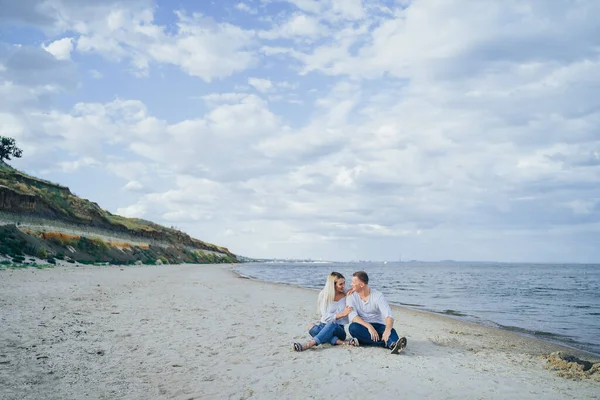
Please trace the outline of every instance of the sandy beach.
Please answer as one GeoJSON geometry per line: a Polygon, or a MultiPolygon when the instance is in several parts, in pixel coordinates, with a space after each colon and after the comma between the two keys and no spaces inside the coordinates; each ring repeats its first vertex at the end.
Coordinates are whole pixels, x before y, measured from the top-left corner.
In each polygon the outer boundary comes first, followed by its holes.
{"type": "Polygon", "coordinates": [[[316,319],[316,291],[254,281],[238,277],[229,266],[199,265],[111,267],[58,267],[46,270],[29,269],[0,271],[0,399],[299,399],[312,398],[383,399],[394,398],[543,399],[600,398],[600,383],[595,379],[568,379],[545,367],[546,361],[541,355],[561,350],[592,361],[590,355],[512,333],[470,324],[442,316],[394,307],[396,331],[408,338],[408,348],[396,357],[384,349],[327,345],[300,353],[292,351],[292,342],[307,340],[306,325],[316,319]]]}

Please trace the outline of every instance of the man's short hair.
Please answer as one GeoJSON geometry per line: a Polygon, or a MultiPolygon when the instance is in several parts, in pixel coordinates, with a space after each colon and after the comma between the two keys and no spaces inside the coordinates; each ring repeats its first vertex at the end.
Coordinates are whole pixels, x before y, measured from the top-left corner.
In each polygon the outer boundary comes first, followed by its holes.
{"type": "Polygon", "coordinates": [[[355,277],[365,284],[368,284],[369,280],[369,278],[366,272],[364,271],[358,271],[353,274],[353,277],[355,277]]]}

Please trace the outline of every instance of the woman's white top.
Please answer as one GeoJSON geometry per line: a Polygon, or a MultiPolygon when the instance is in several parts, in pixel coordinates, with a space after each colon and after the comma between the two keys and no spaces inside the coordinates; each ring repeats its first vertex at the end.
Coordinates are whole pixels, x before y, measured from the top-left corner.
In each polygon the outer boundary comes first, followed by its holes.
{"type": "Polygon", "coordinates": [[[336,315],[341,312],[345,310],[346,304],[346,297],[344,297],[338,301],[333,301],[328,307],[326,313],[322,314],[321,323],[331,323],[333,322],[342,325],[348,324],[349,321],[347,316],[336,320],[336,315]]]}

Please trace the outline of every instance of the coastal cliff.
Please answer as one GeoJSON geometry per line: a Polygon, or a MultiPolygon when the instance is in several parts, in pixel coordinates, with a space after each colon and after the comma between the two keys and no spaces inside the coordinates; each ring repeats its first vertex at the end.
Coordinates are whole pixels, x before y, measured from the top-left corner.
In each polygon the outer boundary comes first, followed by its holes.
{"type": "Polygon", "coordinates": [[[69,188],[22,173],[1,162],[0,167],[0,225],[0,254],[15,257],[19,260],[27,255],[51,259],[56,258],[88,263],[97,262],[107,262],[119,264],[141,262],[147,263],[166,262],[172,263],[191,262],[196,263],[237,262],[237,257],[226,248],[198,240],[181,231],[165,227],[146,220],[117,216],[101,208],[98,204],[74,195],[69,188]]]}

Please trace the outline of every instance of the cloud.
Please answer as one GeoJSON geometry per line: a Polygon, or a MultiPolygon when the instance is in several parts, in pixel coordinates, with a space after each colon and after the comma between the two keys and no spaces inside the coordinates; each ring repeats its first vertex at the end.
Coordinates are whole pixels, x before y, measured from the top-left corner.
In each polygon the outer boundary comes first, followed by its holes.
{"type": "Polygon", "coordinates": [[[331,4],[332,11],[340,16],[345,19],[352,20],[357,20],[362,18],[366,16],[362,0],[331,0],[332,6],[331,4]]]}
{"type": "MultiPolygon", "coordinates": [[[[146,58],[141,54],[138,68],[145,69],[148,59],[161,63],[170,63],[178,66],[185,72],[192,76],[197,76],[208,82],[215,78],[223,78],[252,66],[256,61],[252,52],[247,50],[252,43],[253,32],[243,30],[233,25],[224,23],[218,24],[208,18],[195,15],[191,17],[178,12],[179,24],[178,32],[174,35],[167,35],[156,27],[155,32],[156,38],[149,38],[151,43],[148,49],[146,58]]],[[[140,48],[140,53],[142,53],[144,44],[131,41],[128,45],[140,48]]]]}
{"type": "Polygon", "coordinates": [[[9,82],[14,85],[18,85],[33,89],[34,87],[41,91],[44,87],[48,90],[60,90],[73,89],[77,83],[77,74],[75,66],[71,61],[57,59],[50,53],[40,48],[25,46],[13,46],[0,43],[0,62],[4,68],[0,73],[0,77],[5,85],[9,82]]]}
{"type": "Polygon", "coordinates": [[[199,97],[209,103],[235,103],[239,102],[249,95],[245,93],[233,93],[213,93],[205,95],[199,97]]]}
{"type": "Polygon", "coordinates": [[[44,47],[60,59],[67,59],[73,44],[77,52],[96,53],[114,61],[129,61],[134,73],[140,76],[147,76],[152,63],[175,65],[191,76],[199,77],[208,82],[216,78],[223,78],[243,70],[255,64],[256,60],[251,50],[254,33],[228,23],[216,23],[212,18],[196,13],[189,15],[183,12],[176,12],[177,23],[175,31],[154,23],[154,11],[153,2],[149,0],[115,0],[102,3],[73,0],[33,0],[23,3],[7,5],[8,14],[4,17],[8,22],[32,24],[53,34],[68,32],[74,35],[72,39],[63,38],[44,47]]]}
{"type": "Polygon", "coordinates": [[[66,60],[70,59],[70,54],[73,48],[72,38],[67,37],[55,41],[46,46],[47,45],[42,45],[42,48],[51,54],[55,56],[56,59],[61,60],[66,60]]]}
{"type": "Polygon", "coordinates": [[[55,20],[52,16],[47,14],[48,7],[44,3],[43,1],[34,1],[30,0],[22,1],[0,0],[0,7],[3,11],[0,15],[0,21],[24,24],[29,24],[37,26],[47,26],[52,24],[55,20]]]}
{"type": "Polygon", "coordinates": [[[366,35],[360,33],[361,27],[351,30],[345,40],[337,39],[338,52],[330,53],[335,47],[328,43],[316,48],[310,53],[288,52],[305,64],[305,71],[319,70],[328,74],[346,74],[355,76],[372,77],[387,73],[398,77],[425,78],[429,76],[442,77],[446,79],[486,72],[492,67],[501,68],[514,62],[566,60],[582,53],[595,54],[594,38],[598,36],[600,29],[592,16],[600,10],[600,6],[593,2],[583,2],[575,4],[559,1],[552,7],[546,7],[545,2],[533,1],[524,8],[521,2],[511,1],[491,7],[457,0],[445,2],[415,2],[408,7],[396,10],[393,18],[384,19],[366,35]],[[565,37],[564,26],[570,26],[565,37]],[[353,46],[358,48],[354,52],[348,50],[353,46]],[[555,12],[568,8],[569,12],[555,12]],[[437,31],[442,31],[445,35],[437,35],[437,31]]]}
{"type": "Polygon", "coordinates": [[[320,155],[334,153],[342,148],[346,139],[353,136],[357,128],[348,126],[348,118],[358,103],[360,95],[360,90],[358,86],[346,83],[340,83],[334,87],[326,97],[318,98],[315,102],[318,111],[313,119],[306,126],[294,131],[282,132],[276,136],[267,138],[258,144],[258,148],[270,157],[292,159],[310,159],[320,155]]]}
{"type": "Polygon", "coordinates": [[[63,172],[72,173],[77,171],[82,168],[89,167],[98,166],[100,162],[90,157],[85,157],[76,161],[66,162],[59,162],[58,164],[62,169],[63,172]]]}
{"type": "Polygon", "coordinates": [[[145,187],[140,182],[136,181],[130,181],[122,188],[128,191],[140,191],[145,187]]]}
{"type": "Polygon", "coordinates": [[[318,19],[304,14],[295,14],[282,24],[276,26],[270,30],[258,32],[258,36],[263,39],[268,39],[270,40],[282,38],[315,38],[326,33],[325,27],[320,25],[318,19]]]}
{"type": "Polygon", "coordinates": [[[323,2],[316,0],[283,0],[288,2],[303,11],[311,13],[318,13],[322,10],[323,6],[323,2]]]}
{"type": "Polygon", "coordinates": [[[144,163],[137,161],[128,161],[112,160],[105,165],[106,169],[115,175],[121,178],[125,179],[129,181],[129,183],[134,182],[139,183],[138,180],[142,180],[144,181],[149,180],[148,175],[150,171],[150,166],[144,163]]]}
{"type": "Polygon", "coordinates": [[[3,45],[0,58],[0,132],[16,135],[28,157],[17,162],[31,170],[64,171],[83,178],[83,169],[101,169],[118,181],[122,196],[114,200],[117,212],[177,225],[191,233],[246,255],[337,258],[397,258],[400,251],[407,258],[465,258],[551,260],[558,256],[573,260],[597,260],[600,255],[591,242],[600,238],[600,188],[600,140],[596,132],[600,122],[600,37],[594,16],[600,11],[595,2],[503,2],[501,6],[462,1],[390,3],[296,0],[260,3],[261,10],[278,10],[276,14],[244,17],[237,25],[216,13],[197,14],[191,9],[173,14],[172,23],[147,2],[117,2],[67,9],[72,3],[51,0],[8,9],[10,22],[43,27],[48,48],[62,38],[73,38],[77,63],[51,55],[34,43],[3,45]],[[103,75],[102,85],[86,80],[94,92],[77,83],[76,67],[103,75]],[[137,82],[125,84],[116,66],[123,64],[145,77],[143,91],[137,82]],[[176,68],[195,79],[170,73],[169,66],[176,68]],[[172,92],[161,98],[167,77],[172,92]],[[38,13],[40,7],[61,12],[38,13]]]}
{"type": "Polygon", "coordinates": [[[271,81],[267,79],[255,78],[248,78],[248,84],[255,88],[257,91],[262,92],[267,92],[273,88],[273,85],[271,81]]]}
{"type": "Polygon", "coordinates": [[[93,79],[102,79],[104,75],[100,72],[97,70],[93,69],[88,71],[90,75],[93,79]]]}
{"type": "Polygon", "coordinates": [[[237,10],[251,14],[257,14],[257,10],[254,9],[250,7],[245,3],[241,2],[240,2],[236,4],[235,7],[237,10]]]}
{"type": "Polygon", "coordinates": [[[136,204],[125,207],[121,207],[116,210],[117,214],[125,217],[132,218],[141,218],[145,216],[146,215],[146,211],[143,207],[142,205],[141,205],[136,204]]]}
{"type": "Polygon", "coordinates": [[[82,32],[89,30],[93,24],[103,20],[115,9],[125,9],[140,10],[152,6],[152,0],[109,0],[101,2],[86,0],[25,0],[16,2],[9,0],[0,0],[0,8],[4,11],[0,15],[0,21],[20,25],[30,25],[43,30],[51,36],[72,30],[82,32]]]}
{"type": "MultiPolygon", "coordinates": [[[[105,154],[116,148],[127,149],[135,156],[165,165],[171,170],[182,171],[200,171],[214,178],[230,179],[238,174],[248,174],[257,169],[265,168],[268,162],[254,147],[254,143],[285,128],[269,109],[267,103],[253,95],[246,95],[229,102],[210,103],[212,108],[201,118],[186,120],[170,124],[149,114],[145,105],[141,101],[119,99],[106,103],[77,103],[67,114],[57,110],[33,113],[20,117],[9,114],[6,118],[12,118],[10,125],[21,129],[28,128],[28,135],[20,138],[28,142],[29,152],[51,164],[53,159],[48,155],[58,149],[99,160],[105,159],[105,154]],[[226,159],[232,164],[226,169],[220,166],[226,159]]],[[[107,166],[108,170],[121,177],[131,180],[138,180],[147,173],[147,168],[139,164],[111,162],[107,166]]],[[[9,127],[7,119],[3,126],[9,127]]]]}

